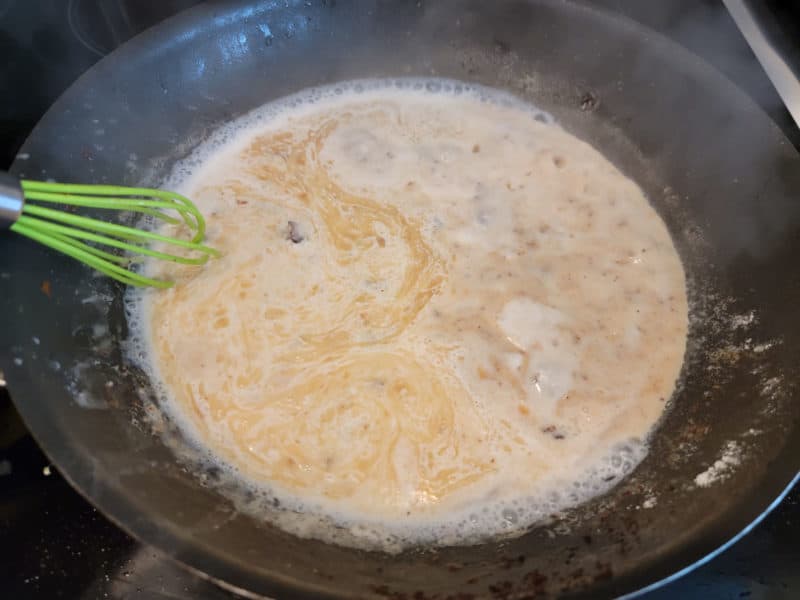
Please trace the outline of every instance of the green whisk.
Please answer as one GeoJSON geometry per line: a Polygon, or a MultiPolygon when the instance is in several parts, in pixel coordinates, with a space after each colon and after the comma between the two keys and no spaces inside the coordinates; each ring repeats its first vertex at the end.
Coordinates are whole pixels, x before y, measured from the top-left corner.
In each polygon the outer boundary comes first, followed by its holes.
{"type": "Polygon", "coordinates": [[[219,256],[218,251],[202,244],[205,233],[205,222],[200,212],[191,201],[177,193],[155,189],[100,185],[65,184],[20,180],[6,173],[0,173],[0,230],[4,227],[70,256],[126,285],[166,288],[174,285],[172,281],[147,277],[128,268],[139,255],[189,265],[202,265],[211,257],[219,256]],[[182,223],[190,230],[192,236],[189,240],[173,238],[148,231],[74,214],[46,206],[46,204],[137,212],[176,225],[182,223]],[[183,249],[179,254],[150,248],[151,243],[161,243],[183,249]]]}

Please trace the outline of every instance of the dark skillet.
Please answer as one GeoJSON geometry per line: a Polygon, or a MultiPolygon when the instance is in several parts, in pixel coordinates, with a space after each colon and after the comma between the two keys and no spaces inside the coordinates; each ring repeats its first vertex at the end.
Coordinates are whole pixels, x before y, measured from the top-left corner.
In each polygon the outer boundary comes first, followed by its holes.
{"type": "Polygon", "coordinates": [[[692,292],[693,328],[681,385],[643,463],[611,492],[513,540],[473,547],[410,551],[397,557],[356,551],[290,536],[233,509],[209,472],[203,477],[179,463],[142,417],[153,397],[147,381],[121,358],[120,343],[127,334],[120,288],[66,259],[9,235],[0,235],[0,363],[21,414],[43,448],[70,481],[121,527],[198,571],[238,588],[279,597],[333,596],[438,598],[482,596],[507,598],[562,594],[599,598],[632,592],[685,568],[737,535],[779,498],[796,477],[800,460],[800,407],[796,385],[800,368],[800,266],[800,158],[772,122],[729,82],[692,55],[648,31],[619,18],[563,2],[409,1],[291,1],[283,2],[219,2],[195,8],[132,40],[91,69],[52,107],[21,150],[31,158],[14,163],[15,173],[61,180],[128,184],[155,183],[218,126],[268,101],[309,86],[368,76],[444,76],[507,89],[553,113],[566,128],[595,145],[641,185],[668,225],[684,261],[692,292]],[[741,449],[741,464],[715,485],[698,489],[693,479],[716,461],[731,440],[741,449]]]}

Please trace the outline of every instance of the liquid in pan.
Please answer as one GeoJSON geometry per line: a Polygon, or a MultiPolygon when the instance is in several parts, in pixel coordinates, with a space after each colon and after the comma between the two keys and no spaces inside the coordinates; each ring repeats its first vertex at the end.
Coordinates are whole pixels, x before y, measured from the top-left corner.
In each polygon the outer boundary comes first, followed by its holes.
{"type": "MultiPolygon", "coordinates": [[[[231,126],[226,143],[211,147],[177,170],[181,192],[192,198],[208,218],[208,242],[224,254],[201,269],[151,264],[148,269],[168,268],[179,283],[170,290],[132,294],[129,314],[149,373],[161,386],[165,405],[194,439],[250,485],[262,486],[300,512],[315,512],[372,540],[388,531],[403,546],[440,540],[455,543],[522,530],[542,516],[608,489],[645,456],[647,439],[674,389],[685,351],[688,317],[683,267],[664,224],[638,187],[595,149],[571,135],[534,108],[487,89],[439,81],[369,82],[311,91],[264,109],[231,126]]],[[[305,529],[302,534],[328,539],[326,532],[305,529]]]]}

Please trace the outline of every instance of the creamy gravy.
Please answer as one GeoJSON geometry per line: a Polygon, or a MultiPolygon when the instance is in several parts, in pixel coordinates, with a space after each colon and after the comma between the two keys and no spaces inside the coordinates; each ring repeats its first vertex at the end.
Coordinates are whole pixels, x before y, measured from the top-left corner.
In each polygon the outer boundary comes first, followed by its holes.
{"type": "Polygon", "coordinates": [[[640,190],[599,153],[527,107],[473,88],[435,95],[410,85],[375,84],[359,94],[349,89],[314,93],[317,102],[287,102],[235,129],[230,141],[192,164],[180,190],[196,202],[209,220],[208,242],[224,254],[201,269],[148,264],[150,270],[166,269],[179,283],[172,289],[135,296],[131,321],[139,326],[149,371],[163,386],[166,404],[200,443],[249,482],[266,487],[289,504],[325,514],[335,523],[386,528],[411,543],[449,526],[451,544],[466,521],[484,536],[524,527],[547,510],[580,501],[610,486],[600,480],[622,476],[642,457],[643,442],[661,415],[679,374],[687,335],[687,304],[682,266],[665,227],[640,190]],[[535,506],[546,496],[563,499],[542,509],[535,506]]]}

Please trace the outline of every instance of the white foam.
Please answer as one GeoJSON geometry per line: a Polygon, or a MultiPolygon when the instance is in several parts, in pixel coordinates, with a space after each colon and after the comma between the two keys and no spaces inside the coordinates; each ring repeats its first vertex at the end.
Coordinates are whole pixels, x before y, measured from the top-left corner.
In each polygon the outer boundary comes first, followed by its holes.
{"type": "Polygon", "coordinates": [[[268,123],[270,128],[277,129],[290,120],[299,119],[318,109],[321,104],[334,106],[338,103],[345,104],[353,100],[352,95],[359,95],[403,92],[401,93],[434,94],[439,96],[472,97],[483,102],[490,102],[504,106],[511,106],[529,113],[535,120],[549,124],[556,124],[553,116],[506,92],[479,85],[452,80],[428,78],[395,78],[391,79],[377,79],[355,80],[305,90],[260,107],[218,129],[185,159],[175,164],[172,171],[160,187],[167,189],[179,190],[191,187],[191,180],[199,167],[206,163],[212,156],[224,150],[231,151],[238,145],[245,145],[250,139],[248,132],[256,128],[262,128],[268,123]]]}

